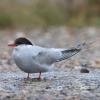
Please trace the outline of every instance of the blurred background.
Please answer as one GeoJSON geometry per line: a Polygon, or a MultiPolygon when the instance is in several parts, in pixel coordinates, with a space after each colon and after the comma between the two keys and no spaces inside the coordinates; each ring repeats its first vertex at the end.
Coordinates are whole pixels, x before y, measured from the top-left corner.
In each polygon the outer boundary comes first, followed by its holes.
{"type": "Polygon", "coordinates": [[[2,29],[9,28],[13,29],[12,28],[16,29],[17,28],[35,28],[40,27],[44,28],[52,26],[63,26],[76,27],[93,26],[99,27],[100,25],[100,0],[0,0],[0,28],[2,29]]]}
{"type": "MultiPolygon", "coordinates": [[[[80,63],[85,63],[90,65],[99,67],[100,65],[100,44],[99,46],[100,38],[100,0],[0,0],[0,64],[6,66],[7,64],[11,64],[9,60],[11,51],[7,45],[10,40],[13,40],[19,36],[25,36],[31,40],[32,42],[41,46],[48,47],[66,48],[75,46],[81,43],[95,41],[88,49],[88,50],[80,54],[75,57],[73,57],[71,61],[67,61],[67,65],[70,66],[76,65],[80,65],[80,63]]],[[[0,67],[2,72],[2,69],[7,68],[5,67],[0,67]]]]}

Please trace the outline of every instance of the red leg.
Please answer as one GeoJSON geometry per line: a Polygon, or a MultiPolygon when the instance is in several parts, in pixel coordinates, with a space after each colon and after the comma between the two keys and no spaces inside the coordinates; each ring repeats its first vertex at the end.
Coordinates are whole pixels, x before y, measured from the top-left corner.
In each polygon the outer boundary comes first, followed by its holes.
{"type": "Polygon", "coordinates": [[[29,76],[29,72],[27,78],[27,79],[31,78],[29,76]]]}
{"type": "Polygon", "coordinates": [[[40,71],[38,79],[41,79],[41,73],[40,71]]]}

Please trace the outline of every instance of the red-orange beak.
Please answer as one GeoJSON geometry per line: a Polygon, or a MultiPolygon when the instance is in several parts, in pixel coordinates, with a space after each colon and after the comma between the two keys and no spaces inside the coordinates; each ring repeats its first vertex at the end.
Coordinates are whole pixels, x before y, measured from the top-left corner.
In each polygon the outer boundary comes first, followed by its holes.
{"type": "Polygon", "coordinates": [[[12,47],[16,47],[16,45],[14,44],[8,44],[8,46],[12,47]]]}
{"type": "Polygon", "coordinates": [[[10,42],[9,44],[8,42],[8,46],[13,48],[17,46],[16,45],[14,42],[10,42]]]}

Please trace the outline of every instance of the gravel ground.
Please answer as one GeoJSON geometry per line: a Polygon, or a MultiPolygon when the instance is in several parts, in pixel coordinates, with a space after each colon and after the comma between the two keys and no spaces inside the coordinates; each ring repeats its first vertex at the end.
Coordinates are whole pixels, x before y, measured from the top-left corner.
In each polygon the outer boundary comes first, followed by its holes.
{"type": "Polygon", "coordinates": [[[80,70],[72,69],[72,70],[68,68],[64,71],[60,70],[47,73],[44,73],[42,76],[42,80],[37,80],[34,78],[38,75],[37,74],[33,75],[35,74],[31,75],[31,78],[33,79],[27,80],[25,79],[26,75],[26,74],[23,73],[19,71],[20,72],[1,72],[0,75],[0,100],[100,100],[100,70],[96,69],[88,69],[91,71],[88,73],[80,73],[80,70]]]}
{"type": "Polygon", "coordinates": [[[94,28],[72,29],[68,29],[61,27],[63,28],[51,28],[45,31],[38,30],[34,30],[26,32],[26,30],[24,35],[32,40],[32,41],[41,46],[49,47],[66,48],[74,46],[83,42],[88,42],[95,41],[93,44],[88,46],[88,49],[84,50],[70,59],[62,61],[58,63],[56,63],[54,68],[52,72],[43,73],[42,76],[42,80],[39,80],[41,81],[34,79],[39,75],[37,74],[32,74],[31,77],[33,79],[27,80],[25,79],[27,75],[27,74],[19,70],[17,66],[14,63],[11,58],[11,54],[12,50],[7,47],[7,45],[8,41],[13,39],[19,35],[22,35],[22,33],[12,34],[16,32],[18,32],[16,30],[12,31],[10,30],[0,31],[0,82],[0,100],[100,100],[100,41],[100,29],[94,28]]]}

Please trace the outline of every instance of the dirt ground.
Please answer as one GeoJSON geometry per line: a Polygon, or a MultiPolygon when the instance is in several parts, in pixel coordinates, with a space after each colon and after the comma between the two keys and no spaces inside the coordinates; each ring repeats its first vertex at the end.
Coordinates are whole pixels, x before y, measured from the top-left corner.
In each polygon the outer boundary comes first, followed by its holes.
{"type": "Polygon", "coordinates": [[[62,27],[58,28],[51,28],[47,30],[44,31],[40,29],[37,30],[37,29],[29,31],[24,30],[1,30],[0,33],[0,100],[100,100],[100,29],[92,27],[79,29],[73,28],[67,28],[62,27]],[[21,36],[23,35],[27,37],[34,43],[41,46],[46,47],[67,48],[74,47],[81,43],[86,42],[86,43],[93,42],[93,44],[89,45],[88,45],[87,49],[83,49],[80,53],[67,60],[65,60],[55,64],[54,68],[52,72],[43,73],[42,75],[42,79],[41,81],[34,79],[39,75],[33,73],[31,76],[32,79],[28,80],[25,79],[27,75],[27,74],[21,71],[15,64],[11,58],[11,54],[12,50],[7,46],[8,42],[13,40],[17,37],[21,36]],[[82,69],[86,69],[88,71],[82,71],[82,69]]]}

